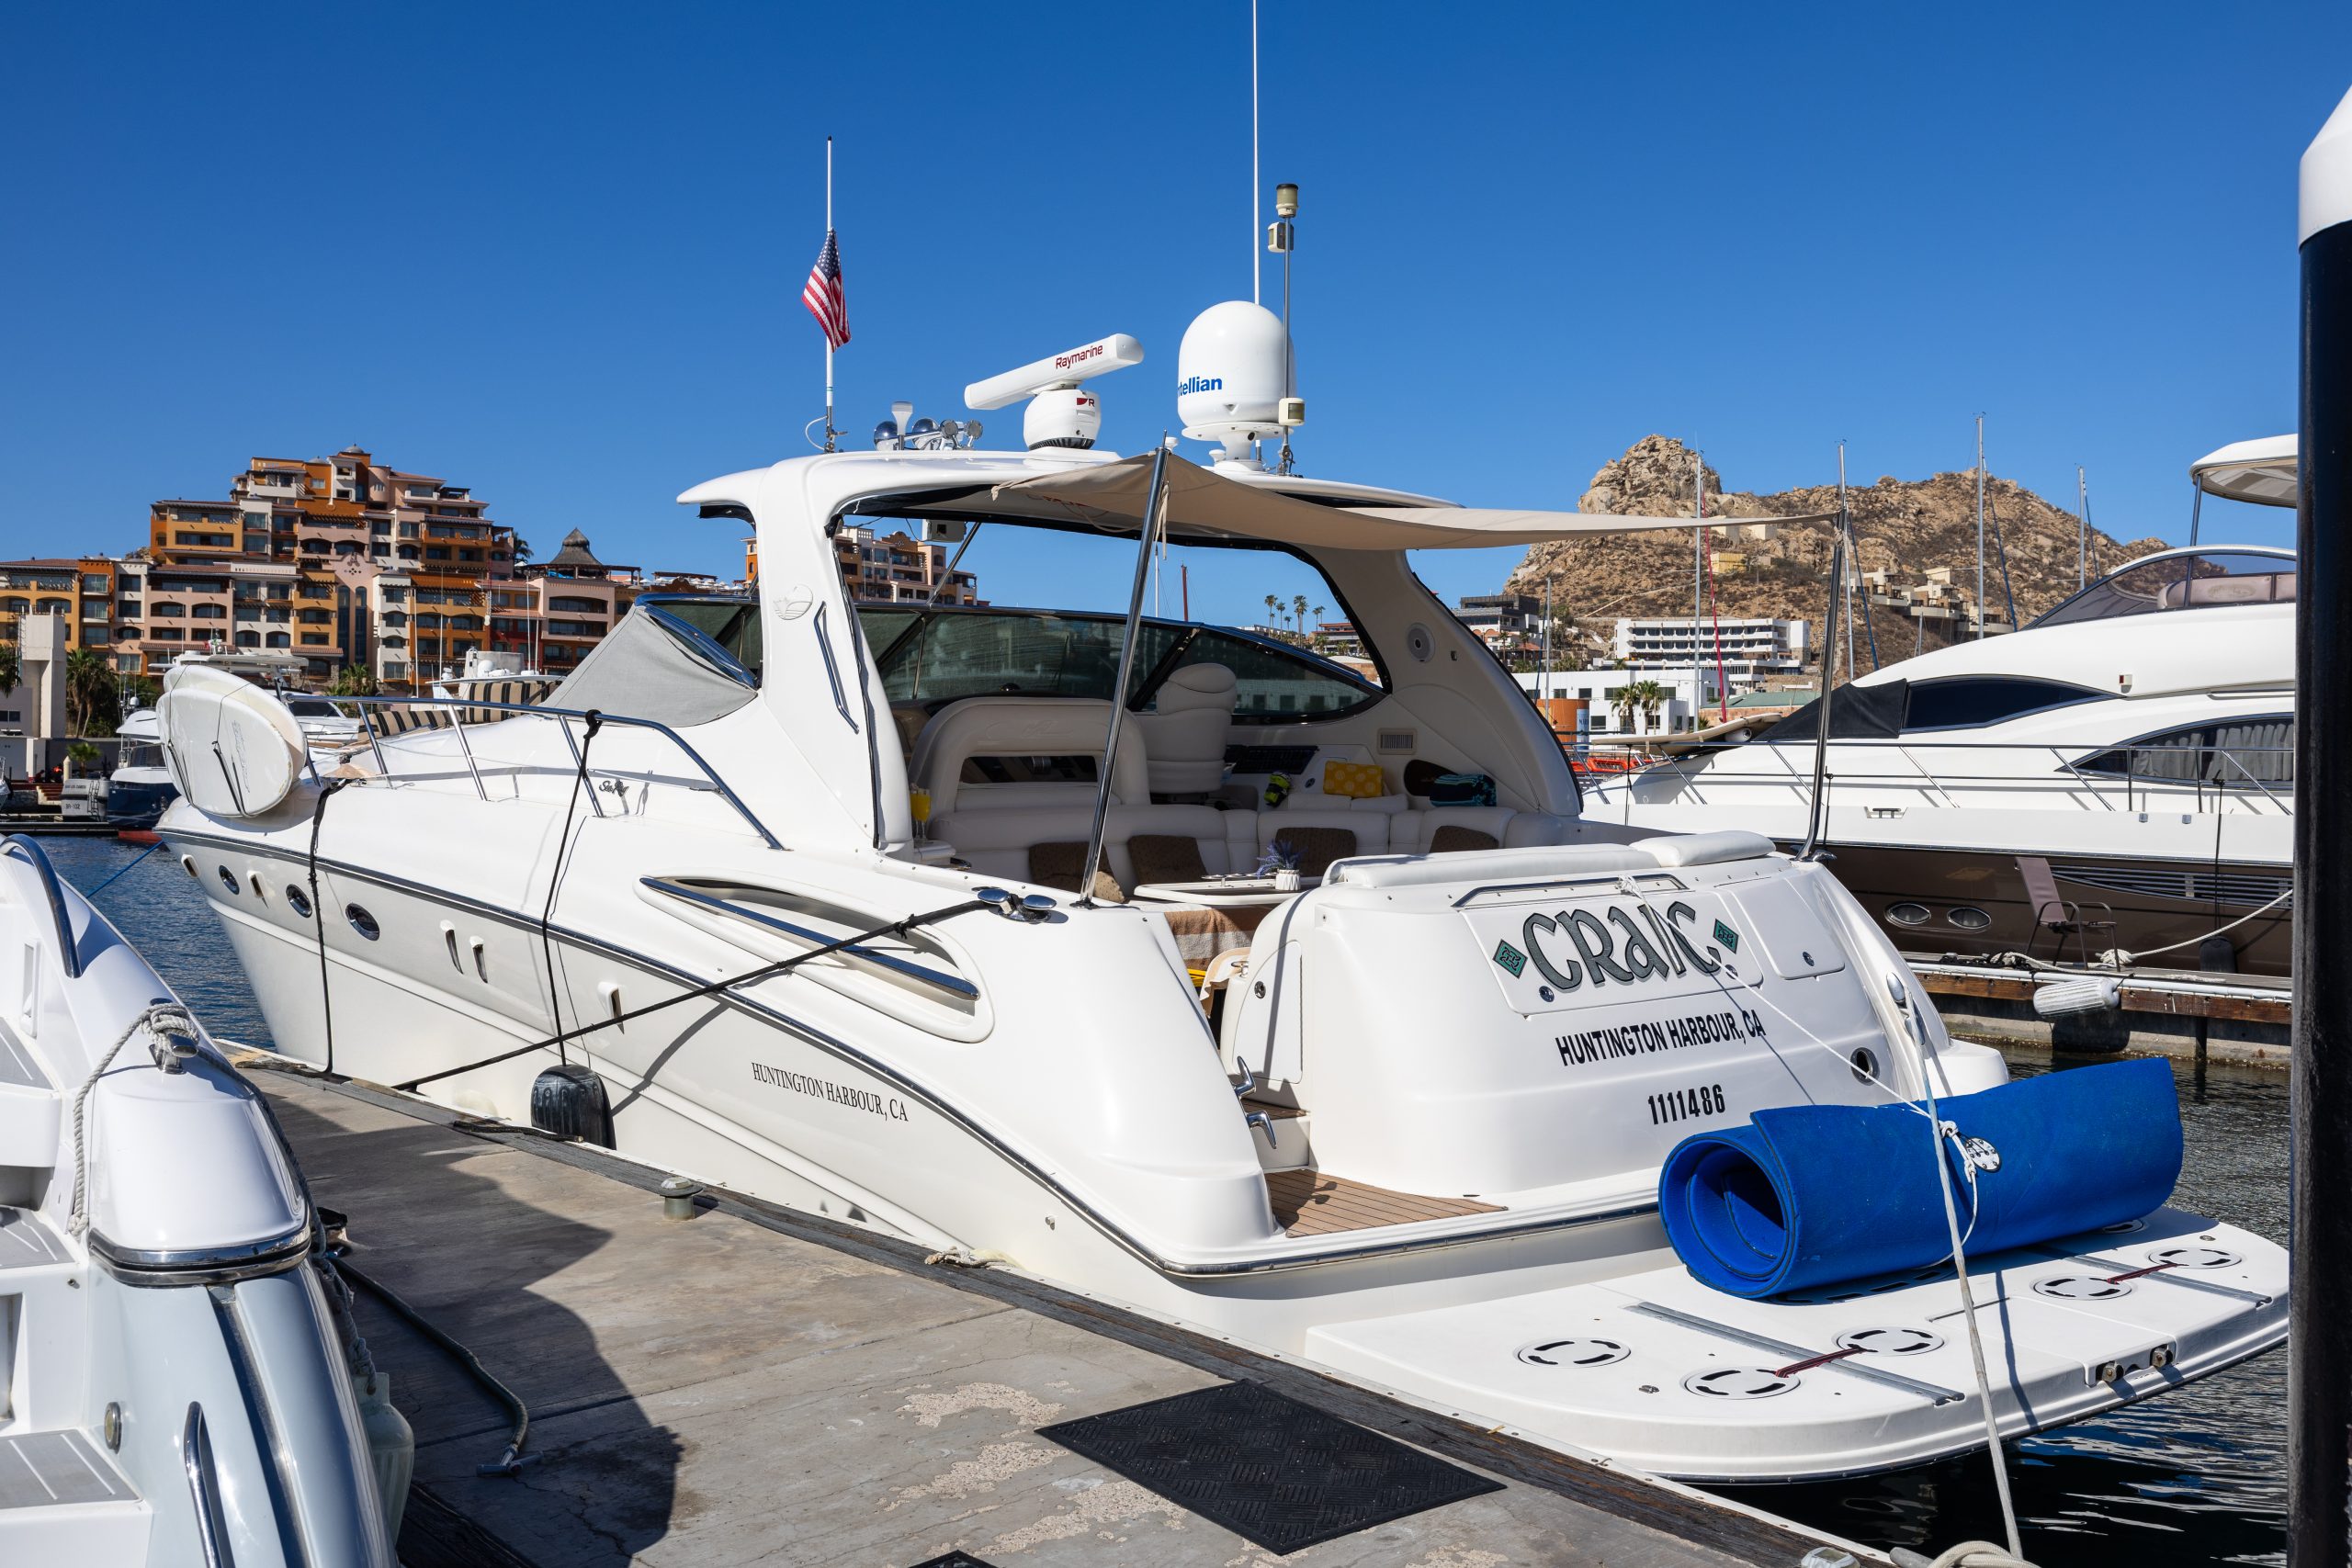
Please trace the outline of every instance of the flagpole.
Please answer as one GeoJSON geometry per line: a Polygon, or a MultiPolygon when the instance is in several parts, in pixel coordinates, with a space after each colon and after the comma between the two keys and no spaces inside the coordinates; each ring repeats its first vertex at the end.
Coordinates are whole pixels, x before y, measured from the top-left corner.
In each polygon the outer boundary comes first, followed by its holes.
{"type": "MultiPolygon", "coordinates": [[[[825,333],[825,452],[831,453],[836,450],[837,431],[834,426],[834,389],[833,362],[834,349],[831,333],[825,333]]],[[[826,138],[826,228],[829,238],[833,231],[833,138],[826,138]]]]}

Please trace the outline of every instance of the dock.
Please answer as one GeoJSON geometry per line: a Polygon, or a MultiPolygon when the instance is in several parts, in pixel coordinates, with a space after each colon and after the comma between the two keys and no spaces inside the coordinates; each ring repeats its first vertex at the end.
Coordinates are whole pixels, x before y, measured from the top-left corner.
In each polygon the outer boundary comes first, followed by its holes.
{"type": "Polygon", "coordinates": [[[2285,977],[2132,967],[2112,977],[2120,982],[2117,1009],[2047,1021],[2034,1011],[2033,994],[2044,983],[2109,976],[2092,969],[2034,972],[1943,957],[1905,954],[1952,1033],[1998,1046],[2022,1046],[2065,1055],[2095,1055],[2125,1052],[2162,1055],[2189,1061],[2283,1069],[2290,1064],[2293,981],[2285,977]]]}
{"type": "MultiPolygon", "coordinates": [[[[399,1543],[406,1568],[584,1568],[612,1564],[851,1564],[884,1568],[1147,1564],[1151,1568],[1495,1568],[1534,1563],[1619,1568],[1796,1567],[1828,1539],[1714,1496],[1564,1454],[1004,1269],[932,1263],[913,1246],[811,1214],[710,1189],[686,1220],[665,1218],[656,1169],[372,1086],[324,1077],[256,1051],[239,1059],[270,1102],[320,1203],[349,1214],[350,1260],[466,1347],[529,1405],[532,1424],[518,1475],[481,1477],[507,1443],[508,1415],[445,1352],[363,1292],[358,1322],[417,1439],[415,1476],[399,1543]],[[1499,1483],[1498,1488],[1280,1556],[1038,1434],[1049,1425],[1238,1381],[1252,1382],[1499,1483]]],[[[1886,1559],[1838,1542],[1809,1561],[1826,1567],[1886,1559]]]]}

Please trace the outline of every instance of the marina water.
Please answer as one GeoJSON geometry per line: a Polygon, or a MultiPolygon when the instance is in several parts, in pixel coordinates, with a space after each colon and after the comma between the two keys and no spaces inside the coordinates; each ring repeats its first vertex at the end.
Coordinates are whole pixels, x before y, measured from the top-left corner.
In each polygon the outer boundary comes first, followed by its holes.
{"type": "MultiPolygon", "coordinates": [[[[2012,1476],[2030,1556],[2080,1568],[2161,1563],[2266,1563],[2284,1562],[2286,1356],[2279,1351],[2179,1392],[2012,1446],[2012,1476]]],[[[115,876],[95,900],[219,1037],[266,1046],[267,1028],[206,901],[167,850],[147,855],[110,839],[51,839],[43,843],[61,875],[86,891],[115,876]]],[[[2284,1074],[2176,1066],[2186,1131],[2187,1164],[2175,1201],[2283,1242],[2287,1236],[2288,1084],[2284,1074]]],[[[1998,1538],[2001,1529],[1988,1468],[1981,1455],[1888,1476],[1735,1491],[1741,1500],[1867,1543],[1936,1550],[1965,1537],[1998,1538]]],[[[2018,1074],[2047,1070],[2045,1064],[2014,1061],[2018,1074]]]]}

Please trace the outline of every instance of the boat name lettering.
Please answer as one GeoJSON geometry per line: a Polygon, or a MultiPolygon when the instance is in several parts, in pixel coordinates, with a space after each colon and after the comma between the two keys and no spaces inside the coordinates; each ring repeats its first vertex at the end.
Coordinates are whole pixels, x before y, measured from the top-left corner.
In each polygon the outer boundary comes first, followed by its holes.
{"type": "MultiPolygon", "coordinates": [[[[1722,950],[1713,944],[1702,949],[1686,929],[1698,921],[1698,912],[1690,904],[1679,900],[1668,906],[1663,916],[1646,901],[1631,908],[1612,903],[1602,916],[1587,908],[1528,915],[1521,928],[1521,947],[1544,980],[1561,992],[1577,989],[1589,981],[1596,989],[1613,981],[1623,985],[1656,976],[1680,976],[1693,969],[1711,976],[1721,967],[1722,950]],[[1553,938],[1548,949],[1543,938],[1553,938]]],[[[1517,975],[1514,953],[1498,953],[1496,961],[1517,975]]],[[[1720,919],[1714,924],[1719,934],[1728,930],[1720,919]]]]}
{"type": "Polygon", "coordinates": [[[756,1083],[786,1089],[851,1109],[861,1110],[892,1120],[910,1121],[904,1101],[797,1072],[752,1062],[752,1075],[756,1083]]]}
{"type": "Polygon", "coordinates": [[[1749,1038],[1763,1039],[1766,1032],[1759,1014],[1742,1009],[1625,1024],[1555,1036],[1555,1044],[1564,1066],[1582,1066],[1749,1038]]]}

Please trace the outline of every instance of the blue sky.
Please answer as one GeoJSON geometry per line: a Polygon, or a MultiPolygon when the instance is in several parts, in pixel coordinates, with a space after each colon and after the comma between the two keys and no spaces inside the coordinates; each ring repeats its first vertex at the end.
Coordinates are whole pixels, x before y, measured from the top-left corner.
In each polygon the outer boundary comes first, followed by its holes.
{"type": "MultiPolygon", "coordinates": [[[[1193,313],[1250,287],[1247,4],[673,7],[10,7],[0,26],[0,555],[133,547],[153,497],[218,494],[251,454],[315,456],[356,441],[391,463],[470,483],[545,552],[575,525],[610,559],[733,572],[736,537],[669,504],[688,483],[795,453],[820,401],[821,340],[797,297],[822,232],[822,137],[839,138],[837,209],[854,339],[838,359],[843,427],[865,431],[898,396],[944,417],[967,381],[1114,330],[1139,336],[1150,359],[1103,381],[1107,445],[1135,451],[1172,424],[1175,346],[1193,313]]],[[[1296,309],[1304,470],[1496,503],[1571,506],[1596,467],[1652,430],[1699,444],[1735,489],[1826,481],[1841,438],[1858,480],[1965,468],[1981,411],[1995,468],[2064,501],[2086,466],[2096,522],[2123,536],[2186,532],[2188,459],[2226,441],[2292,428],[2295,389],[2294,160],[2352,79],[2352,5],[1851,7],[1314,5],[1265,3],[1264,179],[1303,186],[1296,309]]],[[[1092,604],[1119,598],[1124,562],[985,537],[970,558],[992,597],[1092,604]]],[[[1193,592],[1196,613],[1255,620],[1265,592],[1313,591],[1248,564],[1193,592]]],[[[1491,588],[1510,559],[1485,553],[1421,563],[1447,595],[1491,588]]],[[[2286,543],[2291,515],[2252,511],[2217,525],[2240,537],[2286,543]]],[[[1011,409],[986,416],[996,446],[1018,431],[1011,409]]]]}

